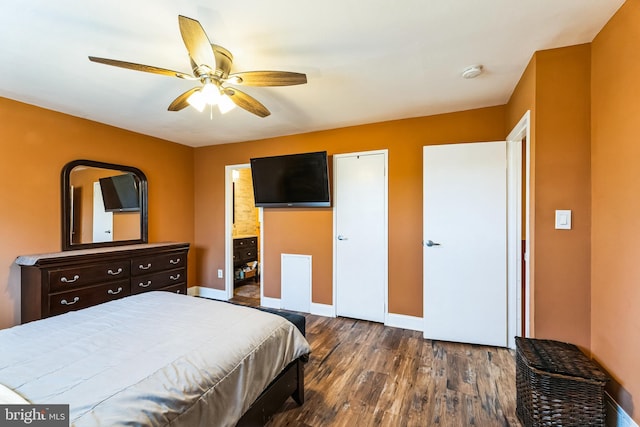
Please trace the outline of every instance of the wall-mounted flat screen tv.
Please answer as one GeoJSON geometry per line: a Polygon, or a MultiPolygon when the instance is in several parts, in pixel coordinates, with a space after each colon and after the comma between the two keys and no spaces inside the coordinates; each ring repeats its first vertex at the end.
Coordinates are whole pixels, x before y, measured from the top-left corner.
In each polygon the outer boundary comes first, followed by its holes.
{"type": "Polygon", "coordinates": [[[316,152],[257,158],[250,159],[255,202],[256,207],[331,207],[327,152],[316,152]]]}
{"type": "Polygon", "coordinates": [[[125,174],[119,175],[99,179],[101,191],[106,212],[134,212],[140,210],[140,201],[138,187],[138,183],[135,176],[129,172],[125,174]]]}

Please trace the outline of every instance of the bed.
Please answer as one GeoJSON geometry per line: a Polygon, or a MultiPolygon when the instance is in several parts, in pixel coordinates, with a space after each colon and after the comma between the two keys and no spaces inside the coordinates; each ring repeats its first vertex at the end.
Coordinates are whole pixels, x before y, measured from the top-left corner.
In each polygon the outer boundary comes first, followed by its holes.
{"type": "Polygon", "coordinates": [[[69,404],[71,426],[107,426],[130,425],[171,426],[230,426],[255,424],[267,407],[278,407],[290,394],[301,404],[303,400],[303,361],[310,352],[310,347],[300,331],[290,322],[278,315],[223,302],[165,292],[147,292],[53,317],[24,324],[0,331],[0,382],[10,392],[35,404],[69,404]]]}

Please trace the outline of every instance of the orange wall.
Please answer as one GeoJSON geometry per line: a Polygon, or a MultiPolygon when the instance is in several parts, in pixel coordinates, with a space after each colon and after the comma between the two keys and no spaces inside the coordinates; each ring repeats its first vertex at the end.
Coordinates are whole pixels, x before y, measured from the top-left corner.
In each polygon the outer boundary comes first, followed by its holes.
{"type": "Polygon", "coordinates": [[[640,141],[638,127],[640,120],[640,81],[638,83],[640,34],[640,0],[628,0],[594,40],[592,46],[592,253],[591,261],[592,291],[591,305],[592,315],[592,354],[607,370],[614,380],[610,391],[625,410],[632,415],[636,423],[640,423],[640,368],[638,362],[640,351],[640,229],[640,141]]]}
{"type": "Polygon", "coordinates": [[[590,244],[591,211],[590,192],[590,44],[537,52],[535,168],[536,173],[534,192],[536,201],[535,252],[536,263],[535,312],[536,336],[569,341],[588,349],[590,344],[590,244]],[[572,209],[572,230],[555,230],[555,209],[572,209]]]}
{"type": "MultiPolygon", "coordinates": [[[[503,140],[505,136],[504,106],[426,117],[365,125],[243,143],[196,148],[195,161],[195,213],[196,241],[198,264],[198,284],[224,290],[224,280],[216,278],[215,271],[224,267],[224,165],[246,164],[253,157],[326,150],[330,156],[336,154],[383,149],[389,149],[389,312],[422,317],[422,146],[433,144],[503,140]]],[[[313,284],[312,300],[316,303],[332,304],[332,250],[333,218],[331,208],[314,209],[264,209],[264,262],[265,296],[280,298],[280,253],[308,254],[313,256],[312,278],[313,284]]]]}
{"type": "MultiPolygon", "coordinates": [[[[138,167],[146,174],[149,184],[149,238],[150,242],[169,241],[193,242],[193,152],[192,148],[43,109],[0,97],[1,138],[0,175],[0,329],[20,322],[20,268],[14,263],[16,256],[37,253],[61,251],[60,176],[62,168],[70,160],[87,159],[138,167]]],[[[195,257],[190,256],[190,283],[195,277],[195,257]]]]}
{"type": "Polygon", "coordinates": [[[531,265],[532,297],[530,303],[533,336],[572,342],[586,349],[590,348],[590,227],[591,223],[590,186],[590,44],[537,52],[526,70],[507,107],[507,125],[513,127],[528,108],[532,110],[531,129],[531,192],[533,200],[531,211],[531,234],[533,246],[531,265]],[[555,227],[555,209],[572,209],[572,230],[557,230],[555,227]]]}

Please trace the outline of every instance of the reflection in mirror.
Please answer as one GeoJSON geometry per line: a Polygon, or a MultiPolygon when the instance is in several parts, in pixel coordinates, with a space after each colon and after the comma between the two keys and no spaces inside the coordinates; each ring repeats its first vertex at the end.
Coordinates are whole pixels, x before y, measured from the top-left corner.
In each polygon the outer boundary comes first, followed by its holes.
{"type": "Polygon", "coordinates": [[[91,247],[110,246],[147,242],[147,183],[145,175],[139,169],[127,166],[84,160],[76,160],[64,166],[62,173],[62,227],[63,237],[62,242],[63,250],[71,250],[91,247]]]}

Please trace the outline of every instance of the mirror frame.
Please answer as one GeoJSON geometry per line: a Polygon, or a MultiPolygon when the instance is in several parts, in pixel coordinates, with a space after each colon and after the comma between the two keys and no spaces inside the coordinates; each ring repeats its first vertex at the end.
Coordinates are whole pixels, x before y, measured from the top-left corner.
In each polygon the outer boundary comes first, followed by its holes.
{"type": "Polygon", "coordinates": [[[144,173],[139,169],[134,167],[82,159],[72,161],[66,164],[63,168],[61,174],[61,189],[62,251],[68,251],[93,248],[148,243],[148,203],[147,199],[148,189],[147,179],[144,173]],[[84,166],[134,173],[139,180],[140,196],[140,239],[114,241],[108,242],[86,243],[72,244],[70,235],[71,229],[71,208],[70,177],[71,171],[78,166],[84,166]]]}

